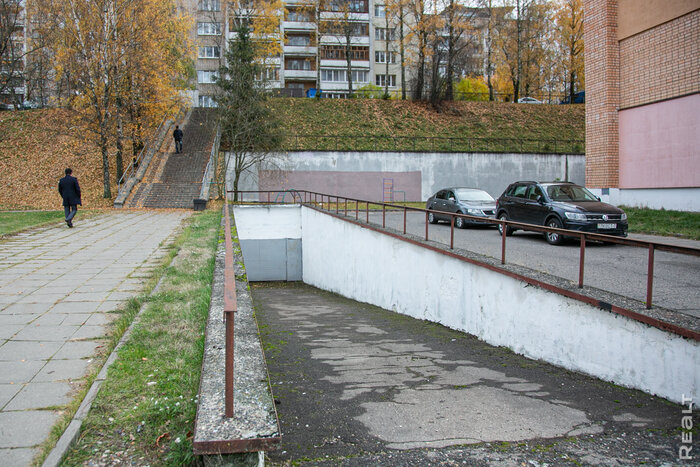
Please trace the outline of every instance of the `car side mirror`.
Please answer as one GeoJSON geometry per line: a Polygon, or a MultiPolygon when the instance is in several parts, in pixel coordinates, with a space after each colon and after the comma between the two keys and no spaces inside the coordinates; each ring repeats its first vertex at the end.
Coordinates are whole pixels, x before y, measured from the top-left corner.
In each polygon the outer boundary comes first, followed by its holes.
{"type": "Polygon", "coordinates": [[[541,204],[545,203],[544,202],[544,199],[542,195],[538,195],[536,198],[536,201],[541,204]]]}

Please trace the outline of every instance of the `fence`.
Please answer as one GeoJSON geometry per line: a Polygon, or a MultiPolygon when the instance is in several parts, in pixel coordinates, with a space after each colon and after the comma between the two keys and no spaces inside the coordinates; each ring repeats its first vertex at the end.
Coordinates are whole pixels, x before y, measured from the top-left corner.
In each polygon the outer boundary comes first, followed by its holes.
{"type": "Polygon", "coordinates": [[[371,151],[376,152],[399,151],[424,152],[478,152],[511,153],[560,154],[583,154],[585,149],[585,141],[575,139],[567,140],[545,139],[487,138],[449,137],[433,136],[400,136],[378,135],[324,135],[292,134],[285,137],[284,149],[288,151],[371,151]]]}
{"type": "MultiPolygon", "coordinates": [[[[403,234],[407,234],[407,212],[421,213],[425,219],[424,241],[431,240],[429,234],[429,210],[401,205],[363,200],[303,190],[288,190],[286,191],[238,191],[239,203],[261,203],[272,204],[299,203],[347,217],[360,221],[360,216],[364,216],[364,222],[368,224],[370,211],[382,211],[382,227],[386,228],[386,211],[403,211],[403,234]],[[249,199],[245,200],[247,194],[249,199]]],[[[508,227],[537,232],[553,232],[580,239],[580,249],[578,269],[578,287],[583,289],[584,281],[586,245],[588,241],[599,241],[624,245],[646,249],[648,253],[647,267],[646,302],[646,309],[652,308],[654,265],[654,252],[660,251],[700,257],[700,249],[696,248],[671,245],[600,234],[553,228],[498,219],[488,219],[461,214],[441,212],[441,215],[450,215],[450,237],[449,248],[454,250],[454,231],[456,218],[488,224],[499,225],[504,233],[508,227]]],[[[665,329],[669,329],[678,334],[700,340],[700,333],[663,322],[647,317],[639,318],[635,312],[612,306],[616,311],[622,314],[631,315],[648,323],[665,329]]],[[[534,280],[537,285],[581,300],[600,305],[596,300],[577,294],[573,294],[562,288],[534,280]]],[[[500,264],[506,265],[506,235],[501,235],[500,264]]]]}

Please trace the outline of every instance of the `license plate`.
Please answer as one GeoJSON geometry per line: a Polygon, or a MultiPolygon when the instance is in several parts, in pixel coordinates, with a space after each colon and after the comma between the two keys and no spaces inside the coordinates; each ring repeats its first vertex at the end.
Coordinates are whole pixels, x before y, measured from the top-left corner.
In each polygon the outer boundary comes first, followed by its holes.
{"type": "Polygon", "coordinates": [[[598,229],[615,229],[617,226],[617,224],[613,223],[600,223],[597,225],[598,229]]]}

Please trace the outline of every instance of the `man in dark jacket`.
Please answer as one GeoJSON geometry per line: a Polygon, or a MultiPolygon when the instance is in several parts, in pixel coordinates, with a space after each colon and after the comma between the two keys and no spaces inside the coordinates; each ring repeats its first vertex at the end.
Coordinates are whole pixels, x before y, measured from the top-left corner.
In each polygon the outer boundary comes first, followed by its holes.
{"type": "Polygon", "coordinates": [[[77,205],[81,205],[81,192],[77,178],[72,176],[72,169],[66,167],[65,172],[65,177],[61,178],[58,185],[58,190],[63,199],[63,203],[65,214],[65,220],[69,228],[73,227],[72,220],[77,212],[77,205]]]}
{"type": "Polygon", "coordinates": [[[176,127],[173,133],[173,137],[175,141],[176,154],[177,153],[181,153],[182,151],[182,143],[183,133],[181,129],[180,130],[178,125],[176,125],[176,127]]]}

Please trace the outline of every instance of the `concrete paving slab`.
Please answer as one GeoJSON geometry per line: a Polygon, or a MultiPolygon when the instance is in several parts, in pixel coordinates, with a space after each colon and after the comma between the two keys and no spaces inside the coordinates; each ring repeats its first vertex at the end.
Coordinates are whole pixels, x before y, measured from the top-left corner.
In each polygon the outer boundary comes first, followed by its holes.
{"type": "Polygon", "coordinates": [[[101,304],[100,302],[59,302],[54,305],[51,309],[51,313],[60,313],[65,314],[76,313],[80,314],[91,313],[95,312],[101,304]]]}
{"type": "Polygon", "coordinates": [[[67,295],[63,293],[55,293],[45,294],[34,292],[19,300],[15,301],[20,304],[29,303],[54,304],[60,300],[64,299],[67,295]]]}
{"type": "Polygon", "coordinates": [[[0,384],[0,409],[3,409],[6,404],[24,387],[20,384],[0,384]]]}
{"type": "Polygon", "coordinates": [[[20,342],[14,341],[8,341],[0,347],[0,361],[41,360],[46,360],[53,356],[58,351],[61,346],[61,342],[40,342],[24,341],[20,342]]]}
{"type": "Polygon", "coordinates": [[[47,362],[35,376],[31,382],[51,382],[69,380],[76,380],[81,378],[85,375],[90,362],[85,359],[64,360],[60,359],[53,359],[47,362]]]}
{"type": "Polygon", "coordinates": [[[59,419],[59,414],[52,411],[36,411],[4,412],[0,412],[0,448],[16,448],[36,446],[42,442],[48,435],[52,426],[59,419]]]}
{"type": "Polygon", "coordinates": [[[41,341],[46,342],[55,341],[64,342],[73,336],[79,328],[81,326],[69,325],[39,325],[32,323],[31,325],[27,326],[21,331],[16,334],[13,340],[18,341],[41,341]]]}
{"type": "Polygon", "coordinates": [[[3,326],[16,324],[20,324],[22,325],[31,323],[31,322],[41,315],[38,313],[12,314],[6,313],[6,310],[3,310],[0,314],[0,326],[3,326]]]}
{"type": "Polygon", "coordinates": [[[97,312],[90,315],[89,319],[82,324],[92,326],[99,326],[103,327],[109,324],[119,316],[115,313],[97,312]]]}
{"type": "Polygon", "coordinates": [[[97,312],[111,312],[120,309],[124,304],[124,302],[119,300],[106,300],[99,305],[95,310],[97,312]]]}
{"type": "Polygon", "coordinates": [[[93,339],[103,337],[106,335],[106,326],[97,325],[93,326],[89,325],[84,325],[79,328],[71,338],[73,340],[93,339]]]}
{"type": "Polygon", "coordinates": [[[63,359],[71,359],[75,360],[80,359],[87,358],[94,355],[99,347],[103,346],[103,343],[96,341],[69,341],[64,344],[55,354],[52,360],[63,359]]]}
{"type": "Polygon", "coordinates": [[[15,466],[30,465],[33,458],[38,454],[39,450],[38,448],[16,448],[12,449],[0,449],[0,457],[7,466],[15,466]]]}
{"type": "Polygon", "coordinates": [[[36,383],[32,382],[26,384],[12,400],[5,406],[4,411],[32,410],[63,406],[67,404],[71,399],[70,394],[72,390],[72,385],[65,382],[46,382],[36,383]]]}
{"type": "Polygon", "coordinates": [[[47,310],[46,304],[36,303],[21,304],[13,303],[2,311],[2,315],[9,314],[33,314],[42,313],[47,310]]]}
{"type": "Polygon", "coordinates": [[[0,327],[0,339],[8,339],[12,337],[24,328],[24,325],[12,324],[6,324],[0,327]]]}
{"type": "Polygon", "coordinates": [[[46,361],[42,360],[27,360],[23,361],[0,361],[0,384],[19,384],[29,382],[35,377],[46,364],[46,361]]]}
{"type": "Polygon", "coordinates": [[[81,302],[96,302],[100,303],[105,300],[110,296],[110,292],[101,292],[79,293],[74,292],[62,299],[62,302],[66,303],[81,302]]]}

